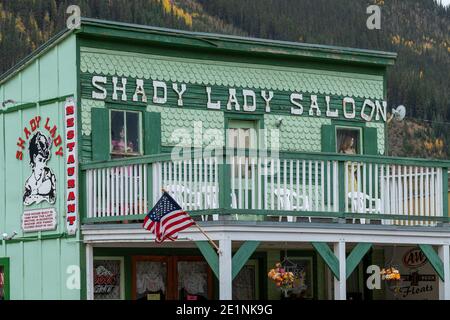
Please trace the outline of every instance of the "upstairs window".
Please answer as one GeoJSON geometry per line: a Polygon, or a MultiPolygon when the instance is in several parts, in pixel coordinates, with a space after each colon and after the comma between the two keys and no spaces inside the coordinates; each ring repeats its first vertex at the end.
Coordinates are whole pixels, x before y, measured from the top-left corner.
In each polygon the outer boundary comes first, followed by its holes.
{"type": "Polygon", "coordinates": [[[338,153],[351,154],[362,154],[361,137],[361,130],[362,129],[358,128],[336,127],[336,150],[338,153]]]}
{"type": "Polygon", "coordinates": [[[141,122],[141,117],[140,112],[111,110],[110,115],[110,125],[111,131],[110,142],[110,152],[113,158],[121,157],[142,155],[141,122]]]}

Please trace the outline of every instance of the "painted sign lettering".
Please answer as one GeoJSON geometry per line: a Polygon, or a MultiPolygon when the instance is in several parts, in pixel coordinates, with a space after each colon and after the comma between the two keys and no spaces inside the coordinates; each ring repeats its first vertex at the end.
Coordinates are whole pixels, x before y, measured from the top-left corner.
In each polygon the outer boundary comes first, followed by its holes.
{"type": "Polygon", "coordinates": [[[76,234],[78,224],[77,203],[78,188],[77,169],[77,155],[76,112],[76,105],[72,97],[66,100],[64,109],[65,115],[65,129],[66,141],[65,145],[66,151],[66,226],[68,234],[72,235],[76,234]]]}
{"type": "Polygon", "coordinates": [[[56,149],[55,150],[55,156],[63,156],[63,151],[62,140],[61,136],[57,132],[57,126],[53,124],[49,117],[42,119],[41,116],[35,116],[26,124],[23,130],[23,136],[18,137],[16,145],[18,146],[18,150],[16,152],[16,159],[21,160],[23,159],[24,152],[26,152],[26,143],[30,138],[35,136],[36,132],[41,131],[41,135],[49,135],[50,141],[56,149]]]}
{"type": "MultiPolygon", "coordinates": [[[[166,82],[154,80],[135,79],[131,82],[126,78],[110,77],[94,75],[91,80],[92,90],[91,95],[92,99],[101,100],[110,99],[114,101],[150,102],[161,105],[167,104],[169,91],[173,89],[173,94],[176,94],[178,107],[184,106],[183,97],[190,91],[186,84],[172,83],[169,86],[166,82]],[[112,91],[108,93],[107,84],[112,84],[112,91]],[[130,95],[130,90],[135,93],[130,95]]],[[[353,97],[337,97],[327,96],[320,98],[312,93],[308,98],[305,93],[297,92],[286,93],[291,105],[285,106],[290,109],[290,114],[296,116],[305,115],[316,117],[325,116],[331,118],[337,118],[341,115],[348,120],[358,117],[367,122],[374,121],[386,121],[387,103],[384,101],[365,99],[359,106],[353,97]],[[341,107],[332,107],[338,105],[341,107]],[[360,110],[357,114],[356,110],[360,110]]],[[[221,100],[212,97],[216,94],[211,86],[204,86],[205,103],[205,109],[246,112],[250,113],[258,110],[258,101],[264,105],[264,112],[271,113],[271,102],[274,97],[274,91],[228,88],[227,98],[221,100]]]]}

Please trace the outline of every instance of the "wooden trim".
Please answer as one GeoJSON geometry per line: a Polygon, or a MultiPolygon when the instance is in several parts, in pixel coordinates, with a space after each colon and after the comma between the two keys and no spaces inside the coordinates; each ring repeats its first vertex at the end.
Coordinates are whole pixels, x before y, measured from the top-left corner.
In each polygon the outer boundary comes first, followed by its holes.
{"type": "Polygon", "coordinates": [[[346,260],[346,279],[348,279],[352,273],[361,261],[372,246],[372,244],[370,243],[358,243],[353,249],[349,255],[346,260]]]}
{"type": "MultiPolygon", "coordinates": [[[[328,218],[357,218],[377,220],[388,219],[410,221],[428,221],[448,223],[450,220],[450,216],[419,216],[407,215],[385,214],[374,214],[352,213],[342,211],[338,212],[306,211],[267,210],[249,209],[221,209],[200,210],[188,212],[192,216],[209,215],[215,214],[226,215],[230,215],[238,213],[242,215],[279,216],[313,217],[328,218]]],[[[143,214],[142,215],[128,216],[118,216],[95,218],[89,218],[83,219],[83,223],[90,223],[127,220],[142,220],[147,215],[143,214]]]]}
{"type": "Polygon", "coordinates": [[[238,250],[233,256],[232,261],[232,278],[234,281],[234,279],[238,274],[244,265],[245,265],[260,243],[259,241],[245,241],[238,250]]]}
{"type": "Polygon", "coordinates": [[[212,52],[222,52],[248,54],[259,56],[278,57],[293,57],[308,60],[322,60],[341,63],[369,65],[379,67],[385,67],[394,63],[398,54],[386,52],[319,45],[302,44],[292,42],[269,40],[255,39],[206,33],[191,32],[123,23],[101,20],[83,18],[82,23],[82,29],[81,34],[97,37],[104,39],[126,40],[130,43],[142,42],[142,41],[155,43],[163,46],[182,47],[186,48],[208,50],[212,52]]]}
{"type": "MultiPolygon", "coordinates": [[[[435,167],[450,168],[450,161],[446,160],[439,160],[391,157],[378,156],[372,155],[346,155],[335,153],[313,153],[291,152],[279,152],[280,159],[292,160],[309,160],[340,161],[363,162],[375,164],[386,164],[407,165],[418,166],[435,167]]],[[[81,169],[83,170],[118,166],[135,164],[150,163],[162,161],[170,161],[171,157],[171,153],[159,153],[161,154],[148,155],[139,157],[135,157],[131,159],[114,159],[107,161],[92,161],[81,164],[81,169]]],[[[242,152],[242,156],[249,154],[249,150],[244,150],[232,148],[222,148],[217,150],[219,154],[225,155],[230,154],[233,152],[242,152]]],[[[193,149],[192,149],[191,154],[191,158],[201,158],[203,154],[193,149]]]]}
{"type": "Polygon", "coordinates": [[[339,261],[338,259],[330,248],[327,243],[321,242],[312,242],[311,244],[320,255],[328,266],[338,281],[339,279],[340,281],[340,272],[339,261]]]}
{"type": "Polygon", "coordinates": [[[212,270],[217,279],[219,279],[219,259],[217,254],[215,250],[213,249],[208,241],[195,241],[195,243],[207,262],[212,270]]]}
{"type": "MultiPolygon", "coordinates": [[[[431,245],[423,244],[418,244],[418,245],[427,258],[430,263],[435,271],[438,275],[441,280],[444,281],[445,272],[444,271],[444,266],[439,256],[436,252],[431,245]]],[[[450,266],[446,266],[447,271],[449,267],[450,266]]]]}

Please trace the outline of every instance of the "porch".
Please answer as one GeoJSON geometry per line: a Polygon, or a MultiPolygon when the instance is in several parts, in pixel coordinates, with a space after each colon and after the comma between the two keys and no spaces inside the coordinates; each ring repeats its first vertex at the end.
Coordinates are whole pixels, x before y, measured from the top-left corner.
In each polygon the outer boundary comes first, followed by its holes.
{"type": "MultiPolygon", "coordinates": [[[[323,277],[317,289],[317,279],[307,284],[322,292],[320,297],[327,299],[345,300],[357,291],[352,284],[352,277],[358,274],[366,274],[367,265],[377,265],[381,268],[387,265],[394,265],[403,259],[399,248],[405,246],[417,248],[421,251],[430,266],[426,271],[419,271],[415,266],[407,272],[402,271],[402,283],[414,287],[412,277],[419,277],[420,281],[430,282],[436,295],[434,299],[450,299],[450,263],[448,239],[448,227],[403,226],[401,229],[396,226],[363,225],[357,226],[340,224],[330,225],[319,223],[260,222],[238,221],[199,222],[212,239],[218,243],[221,253],[217,254],[206,240],[205,236],[194,227],[181,232],[179,241],[160,244],[155,244],[153,235],[142,229],[140,224],[118,224],[86,225],[82,227],[83,238],[86,246],[86,262],[88,299],[94,299],[94,258],[105,260],[112,255],[121,256],[128,255],[128,259],[140,261],[154,261],[157,253],[159,261],[165,261],[160,256],[174,257],[175,261],[204,261],[210,268],[210,276],[214,279],[218,298],[228,300],[233,298],[234,281],[249,260],[265,255],[265,263],[258,268],[261,280],[267,282],[266,289],[259,288],[259,298],[278,298],[270,294],[260,297],[272,285],[272,292],[280,292],[267,279],[267,273],[274,263],[281,260],[280,252],[288,252],[293,260],[293,253],[302,251],[302,256],[314,256],[321,261],[323,268],[309,268],[307,272],[323,277]],[[371,259],[363,265],[361,261],[367,257],[369,250],[375,249],[386,257],[386,253],[389,249],[396,262],[392,264],[387,259],[378,259],[371,253],[371,259]],[[196,250],[198,259],[190,257],[175,257],[181,250],[196,250]]],[[[379,291],[374,290],[367,294],[366,280],[363,276],[359,280],[359,290],[366,290],[365,298],[378,299],[388,299],[389,295],[380,296],[379,291]]],[[[136,277],[127,276],[127,281],[136,282],[136,277]]],[[[177,292],[177,281],[170,290],[177,292]]],[[[320,298],[315,294],[307,297],[315,299],[320,298]]],[[[210,291],[208,298],[213,298],[210,291]]],[[[128,288],[133,284],[127,283],[128,288]]]]}
{"type": "Polygon", "coordinates": [[[215,153],[207,150],[196,150],[188,152],[181,158],[170,153],[85,164],[81,165],[84,191],[83,201],[83,223],[117,222],[141,220],[160,197],[162,188],[168,191],[177,202],[194,217],[204,221],[240,220],[253,221],[283,221],[313,223],[351,223],[404,226],[408,225],[435,226],[448,223],[448,172],[450,165],[448,161],[368,156],[282,152],[270,155],[250,150],[225,149],[215,153]]]}

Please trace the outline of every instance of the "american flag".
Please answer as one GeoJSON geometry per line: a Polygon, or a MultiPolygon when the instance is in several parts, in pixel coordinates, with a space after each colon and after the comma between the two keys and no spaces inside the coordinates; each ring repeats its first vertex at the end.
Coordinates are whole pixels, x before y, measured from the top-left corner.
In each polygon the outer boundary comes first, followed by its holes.
{"type": "Polygon", "coordinates": [[[155,242],[163,242],[166,238],[173,241],[177,239],[179,232],[195,224],[194,220],[189,216],[167,192],[164,192],[162,196],[146,217],[143,224],[143,228],[155,234],[156,237],[155,242]]]}

